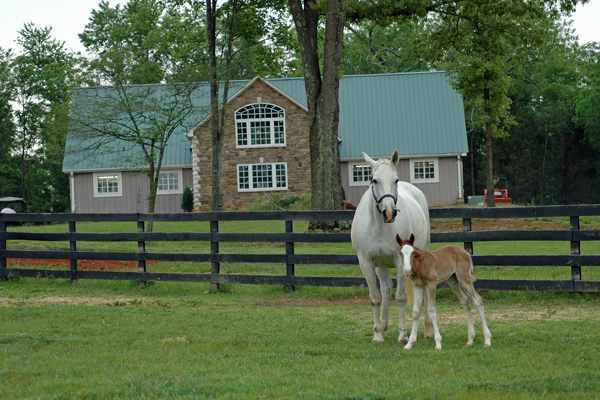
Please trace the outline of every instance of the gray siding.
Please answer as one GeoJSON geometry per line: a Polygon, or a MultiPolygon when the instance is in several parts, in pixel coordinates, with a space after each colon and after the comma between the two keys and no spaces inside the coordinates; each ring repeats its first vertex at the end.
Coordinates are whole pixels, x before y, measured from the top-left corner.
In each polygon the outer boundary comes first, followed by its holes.
{"type": "MultiPolygon", "coordinates": [[[[75,213],[132,213],[139,212],[144,213],[148,211],[147,198],[149,194],[149,183],[146,175],[138,172],[122,172],[122,185],[123,195],[118,197],[94,198],[94,190],[93,173],[78,173],[74,174],[74,181],[75,213]]],[[[156,201],[155,212],[160,213],[171,213],[182,212],[181,205],[181,194],[159,194],[156,201]]],[[[192,186],[192,172],[191,168],[182,168],[182,175],[183,187],[192,186]]]]}
{"type": "MultiPolygon", "coordinates": [[[[428,204],[456,205],[458,194],[458,173],[456,164],[457,160],[456,156],[450,157],[438,157],[438,161],[439,183],[425,183],[416,185],[424,194],[427,200],[428,204]]],[[[356,162],[342,162],[341,168],[342,172],[342,182],[346,195],[347,201],[357,206],[361,199],[364,193],[369,187],[368,185],[362,186],[349,186],[349,165],[356,162]]],[[[410,182],[409,159],[401,159],[397,167],[398,174],[401,181],[410,182]]]]}

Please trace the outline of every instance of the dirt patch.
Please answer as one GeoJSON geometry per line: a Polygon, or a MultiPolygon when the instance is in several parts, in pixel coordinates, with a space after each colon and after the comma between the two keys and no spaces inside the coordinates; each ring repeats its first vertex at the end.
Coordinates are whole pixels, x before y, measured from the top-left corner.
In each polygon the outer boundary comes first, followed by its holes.
{"type": "MultiPolygon", "coordinates": [[[[562,230],[567,229],[564,224],[551,222],[530,221],[521,219],[480,220],[474,219],[471,226],[472,231],[489,231],[512,230],[562,230]]],[[[431,220],[431,232],[459,232],[463,231],[462,220],[451,221],[439,220],[431,220]]]]}
{"type": "MultiPolygon", "coordinates": [[[[77,270],[119,271],[124,270],[136,270],[138,267],[138,262],[122,261],[96,260],[78,260],[77,270]]],[[[39,268],[56,267],[69,269],[70,265],[70,260],[30,259],[7,259],[7,264],[9,268],[27,267],[32,268],[39,268]]],[[[146,261],[147,265],[157,262],[150,262],[146,261]]]]}

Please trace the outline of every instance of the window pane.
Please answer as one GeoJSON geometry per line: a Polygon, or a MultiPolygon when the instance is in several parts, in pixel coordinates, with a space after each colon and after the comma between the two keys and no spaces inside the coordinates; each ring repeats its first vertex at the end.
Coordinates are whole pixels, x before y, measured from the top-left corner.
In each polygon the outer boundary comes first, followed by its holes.
{"type": "Polygon", "coordinates": [[[275,165],[276,175],[276,187],[281,188],[287,188],[286,164],[277,164],[275,165]]]}
{"type": "Polygon", "coordinates": [[[419,162],[414,162],[414,179],[436,179],[435,172],[435,161],[421,161],[419,162]]]}
{"type": "Polygon", "coordinates": [[[273,121],[274,129],[274,143],[277,144],[284,144],[285,142],[285,137],[284,124],[283,120],[275,120],[277,121],[273,121]]]}
{"type": "Polygon", "coordinates": [[[272,170],[272,164],[258,164],[256,165],[252,165],[252,187],[256,189],[263,188],[269,188],[273,187],[272,170]]]}
{"type": "Polygon", "coordinates": [[[248,166],[246,165],[242,165],[238,166],[238,185],[239,189],[249,189],[249,179],[248,166]]]}
{"type": "Polygon", "coordinates": [[[247,135],[247,127],[245,122],[238,122],[237,125],[237,142],[238,146],[243,146],[247,145],[247,140],[248,142],[247,135]]]}
{"type": "Polygon", "coordinates": [[[97,187],[98,193],[118,193],[118,178],[115,174],[110,176],[98,176],[97,181],[97,187]]]}
{"type": "Polygon", "coordinates": [[[179,172],[165,172],[159,174],[158,187],[158,191],[173,191],[179,189],[179,172]]]}
{"type": "Polygon", "coordinates": [[[236,136],[237,146],[262,146],[285,145],[285,125],[284,121],[285,115],[285,111],[280,107],[270,104],[251,104],[236,111],[236,136]]]}
{"type": "Polygon", "coordinates": [[[372,173],[372,167],[368,164],[363,164],[359,165],[357,164],[352,166],[353,182],[368,182],[372,173]]]}
{"type": "Polygon", "coordinates": [[[271,143],[270,122],[268,121],[250,121],[250,127],[251,145],[263,145],[271,143]]]}

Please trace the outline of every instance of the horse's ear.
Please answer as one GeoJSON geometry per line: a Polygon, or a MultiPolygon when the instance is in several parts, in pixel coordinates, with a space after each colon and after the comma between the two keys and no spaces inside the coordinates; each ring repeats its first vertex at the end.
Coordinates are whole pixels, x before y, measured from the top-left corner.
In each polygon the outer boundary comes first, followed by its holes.
{"type": "Polygon", "coordinates": [[[392,165],[397,165],[399,161],[399,153],[397,149],[396,149],[392,155],[391,158],[391,162],[394,164],[392,165]]]}
{"type": "Polygon", "coordinates": [[[374,160],[370,157],[364,152],[363,153],[363,154],[365,161],[371,165],[373,168],[377,162],[374,160]]]}
{"type": "Polygon", "coordinates": [[[396,240],[399,245],[402,245],[402,240],[399,235],[398,233],[396,236],[396,240]]]}
{"type": "Polygon", "coordinates": [[[413,245],[415,240],[414,234],[411,233],[411,235],[409,241],[411,245],[413,245]]]}

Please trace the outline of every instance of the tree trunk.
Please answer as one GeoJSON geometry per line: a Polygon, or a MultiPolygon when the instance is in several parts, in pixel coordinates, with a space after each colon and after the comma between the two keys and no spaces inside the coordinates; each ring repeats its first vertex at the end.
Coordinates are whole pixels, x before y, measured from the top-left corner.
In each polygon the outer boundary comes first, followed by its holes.
{"type": "Polygon", "coordinates": [[[211,114],[212,164],[212,211],[223,211],[221,179],[221,150],[223,141],[219,125],[218,110],[219,112],[218,89],[219,84],[216,63],[216,14],[217,0],[206,0],[207,14],[207,32],[209,48],[210,78],[211,114]]]}
{"type": "MultiPolygon", "coordinates": [[[[318,55],[318,24],[319,14],[314,0],[303,3],[299,0],[289,0],[289,5],[296,27],[302,57],[310,127],[309,132],[309,139],[311,166],[312,210],[343,210],[343,199],[341,181],[341,168],[339,160],[338,128],[339,120],[339,75],[343,35],[347,9],[343,5],[341,0],[327,0],[323,57],[323,74],[320,70],[318,55]]],[[[340,226],[339,221],[331,221],[311,224],[311,229],[331,229],[340,226]]]]}
{"type": "Polygon", "coordinates": [[[476,130],[475,126],[471,131],[470,144],[470,172],[471,188],[472,196],[476,195],[475,181],[474,168],[474,154],[473,145],[474,137],[476,130]]]}
{"type": "MultiPolygon", "coordinates": [[[[492,149],[493,138],[492,137],[491,110],[487,105],[484,110],[487,118],[487,121],[485,125],[486,131],[486,166],[487,180],[486,184],[487,194],[487,207],[495,207],[494,184],[493,158],[492,149]]],[[[484,90],[484,104],[489,104],[490,96],[490,89],[486,87],[484,90]]]]}
{"type": "Polygon", "coordinates": [[[540,196],[539,205],[544,205],[544,197],[543,193],[544,191],[545,169],[546,158],[548,145],[549,135],[549,122],[548,122],[546,127],[546,131],[545,144],[543,153],[542,164],[540,183],[540,196]]]}

